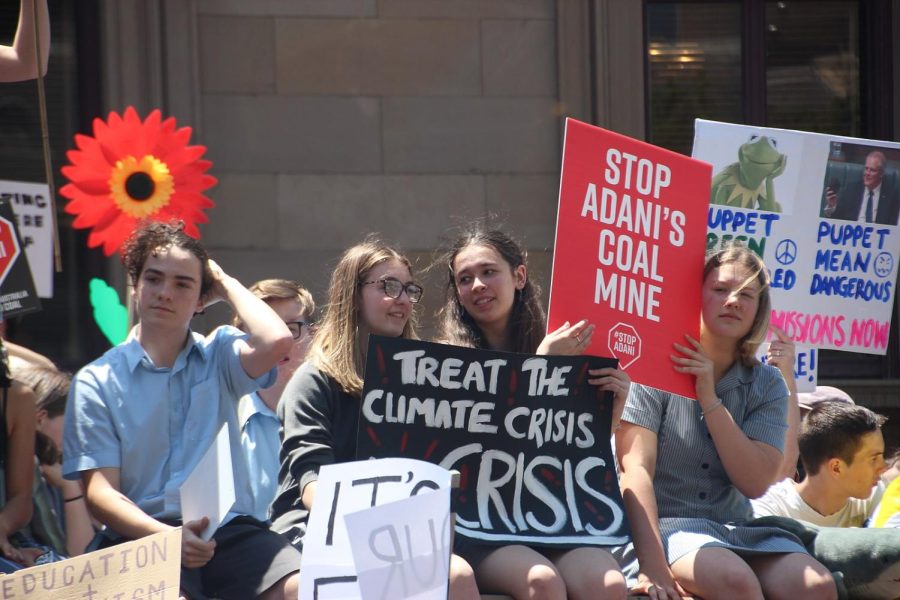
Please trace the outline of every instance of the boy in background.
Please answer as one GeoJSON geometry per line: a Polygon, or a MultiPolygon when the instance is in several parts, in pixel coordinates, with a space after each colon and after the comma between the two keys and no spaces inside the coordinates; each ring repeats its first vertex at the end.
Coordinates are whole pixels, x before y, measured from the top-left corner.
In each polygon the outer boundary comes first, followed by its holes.
{"type": "MultiPolygon", "coordinates": [[[[279,455],[281,447],[280,422],[276,413],[278,402],[285,387],[296,369],[303,363],[312,334],[311,322],[315,309],[315,304],[310,293],[296,282],[284,279],[266,279],[254,283],[249,289],[253,294],[267,304],[284,322],[290,331],[293,338],[291,349],[277,364],[278,374],[275,382],[272,386],[252,392],[241,397],[238,408],[238,418],[241,429],[241,444],[248,467],[254,502],[252,516],[261,521],[267,521],[269,507],[273,500],[278,487],[279,455]]],[[[245,331],[245,323],[236,315],[232,325],[245,331]]]]}

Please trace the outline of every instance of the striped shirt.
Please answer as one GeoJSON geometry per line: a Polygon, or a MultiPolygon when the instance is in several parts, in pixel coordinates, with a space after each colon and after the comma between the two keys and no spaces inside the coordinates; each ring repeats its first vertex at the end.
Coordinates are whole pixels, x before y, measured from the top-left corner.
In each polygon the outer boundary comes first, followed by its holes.
{"type": "MultiPolygon", "coordinates": [[[[731,482],[719,457],[698,403],[691,399],[634,383],[621,419],[656,432],[658,441],[654,485],[663,541],[670,564],[682,556],[702,546],[722,546],[736,551],[761,552],[789,552],[804,551],[792,536],[770,528],[760,527],[734,527],[752,518],[751,503],[731,482]]],[[[782,453],[787,429],[788,390],[777,368],[760,364],[748,368],[738,360],[715,386],[716,395],[748,438],[771,445],[782,453]]]]}

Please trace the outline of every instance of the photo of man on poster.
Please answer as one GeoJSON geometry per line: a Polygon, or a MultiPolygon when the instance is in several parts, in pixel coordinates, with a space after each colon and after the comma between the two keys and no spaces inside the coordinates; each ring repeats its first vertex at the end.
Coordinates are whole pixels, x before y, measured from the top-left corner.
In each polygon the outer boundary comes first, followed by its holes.
{"type": "MultiPolygon", "coordinates": [[[[897,225],[900,212],[900,190],[896,180],[898,176],[894,169],[889,168],[889,162],[884,151],[869,147],[863,165],[854,165],[850,162],[841,165],[830,159],[825,184],[825,202],[822,213],[823,217],[868,223],[874,223],[888,225],[897,225]],[[836,173],[837,165],[844,167],[844,180],[836,173]],[[855,172],[856,167],[862,167],[860,174],[855,172]]],[[[841,153],[850,154],[851,150],[837,150],[841,153]]]]}

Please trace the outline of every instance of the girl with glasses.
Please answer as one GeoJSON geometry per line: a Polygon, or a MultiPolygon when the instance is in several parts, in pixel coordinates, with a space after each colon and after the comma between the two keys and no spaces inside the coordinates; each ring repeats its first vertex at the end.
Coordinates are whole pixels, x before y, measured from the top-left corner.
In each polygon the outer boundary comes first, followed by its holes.
{"type": "Polygon", "coordinates": [[[756,361],[755,350],[765,338],[770,315],[769,276],[763,261],[745,247],[730,247],[707,257],[702,284],[701,329],[699,341],[687,335],[684,344],[674,344],[672,358],[674,370],[695,376],[697,401],[635,384],[625,406],[616,440],[624,502],[632,532],[634,557],[631,546],[622,549],[626,575],[638,577],[638,588],[657,600],[679,598],[686,593],[707,599],[834,598],[838,595],[830,572],[808,555],[798,539],[776,528],[744,525],[753,516],[749,499],[760,496],[778,477],[787,427],[788,390],[777,368],[756,361]]]}
{"type": "MultiPolygon", "coordinates": [[[[320,466],[355,460],[358,421],[368,338],[370,334],[416,339],[413,306],[421,298],[422,288],[412,280],[410,261],[396,250],[372,238],[345,251],[332,275],[325,314],[316,331],[305,362],[290,380],[279,403],[278,413],[283,425],[282,465],[279,475],[279,488],[271,510],[273,529],[285,535],[301,552],[309,513],[315,499],[318,473],[320,466]]],[[[474,600],[479,596],[470,568],[455,555],[450,564],[450,598],[456,600],[474,600]]]]}
{"type": "MultiPolygon", "coordinates": [[[[462,346],[525,353],[570,355],[579,354],[589,346],[594,327],[584,320],[572,325],[567,323],[545,336],[545,315],[538,298],[538,288],[528,276],[525,251],[503,231],[475,229],[459,238],[438,264],[448,268],[444,305],[439,314],[439,342],[462,346]]],[[[610,553],[598,547],[583,547],[565,550],[538,549],[522,545],[494,546],[481,545],[457,538],[457,550],[472,565],[479,587],[486,592],[507,594],[517,599],[577,600],[591,598],[626,598],[625,578],[610,553]]],[[[616,410],[620,411],[628,392],[629,380],[623,371],[612,369],[590,370],[590,382],[614,393],[616,410]]]]}

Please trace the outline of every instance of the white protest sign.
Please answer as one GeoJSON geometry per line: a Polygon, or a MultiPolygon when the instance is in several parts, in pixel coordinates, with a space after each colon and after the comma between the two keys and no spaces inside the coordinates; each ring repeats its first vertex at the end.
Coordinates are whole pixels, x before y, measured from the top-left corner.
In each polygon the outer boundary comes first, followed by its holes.
{"type": "Polygon", "coordinates": [[[144,598],[174,599],[179,597],[182,529],[178,528],[65,560],[25,569],[0,577],[0,597],[17,599],[94,600],[144,598]]]}
{"type": "Polygon", "coordinates": [[[401,500],[346,515],[345,521],[348,532],[362,600],[443,600],[447,599],[449,566],[451,551],[450,500],[449,488],[424,493],[401,500]]]}
{"type": "Polygon", "coordinates": [[[185,523],[207,517],[209,518],[209,524],[199,537],[208,541],[214,534],[236,501],[231,455],[230,437],[227,424],[224,424],[210,447],[180,488],[182,518],[185,523]]]}
{"type": "Polygon", "coordinates": [[[47,185],[14,181],[0,180],[0,199],[8,199],[16,217],[17,225],[38,296],[42,298],[51,298],[53,294],[53,224],[49,189],[47,185]]]}
{"type": "MultiPolygon", "coordinates": [[[[795,345],[794,373],[797,390],[797,392],[811,392],[815,390],[817,383],[818,349],[800,345],[795,345]]],[[[761,362],[766,363],[767,359],[766,355],[769,348],[769,343],[763,343],[757,348],[756,356],[761,362]]]]}
{"type": "MultiPolygon", "coordinates": [[[[343,517],[351,513],[439,489],[450,489],[451,476],[449,471],[431,463],[410,459],[390,458],[345,463],[323,466],[319,472],[315,498],[303,544],[303,558],[300,581],[300,600],[336,600],[360,597],[356,571],[353,561],[350,538],[343,517]]],[[[427,526],[422,523],[422,535],[427,526]]]]}
{"type": "Polygon", "coordinates": [[[785,330],[795,343],[817,348],[885,355],[888,344],[900,253],[900,229],[897,225],[900,208],[900,144],[802,132],[696,120],[693,156],[712,163],[714,172],[708,221],[708,249],[716,248],[737,238],[763,258],[772,276],[772,323],[785,330]],[[862,206],[864,197],[866,166],[876,155],[882,164],[878,206],[867,224],[862,206]]]}

